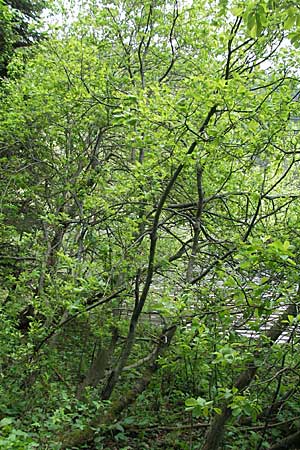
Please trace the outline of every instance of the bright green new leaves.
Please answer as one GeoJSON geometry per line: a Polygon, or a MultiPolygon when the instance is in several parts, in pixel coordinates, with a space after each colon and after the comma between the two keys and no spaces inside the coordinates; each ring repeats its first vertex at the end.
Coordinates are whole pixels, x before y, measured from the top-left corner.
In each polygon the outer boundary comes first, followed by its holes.
{"type": "Polygon", "coordinates": [[[288,36],[293,44],[297,47],[298,46],[299,36],[300,16],[298,8],[289,4],[273,2],[274,1],[258,0],[246,3],[238,3],[238,5],[231,8],[232,14],[237,17],[242,17],[246,25],[249,36],[255,40],[267,32],[268,26],[273,23],[277,23],[277,25],[283,32],[288,31],[289,32],[288,36]]]}
{"type": "Polygon", "coordinates": [[[260,36],[263,30],[267,24],[267,11],[265,2],[261,1],[251,7],[251,4],[247,6],[247,9],[245,14],[245,18],[246,18],[249,35],[253,38],[260,36]]]}
{"type": "MultiPolygon", "coordinates": [[[[88,387],[85,408],[92,407],[116,367],[121,368],[115,396],[123,399],[141,376],[154,370],[168,373],[168,395],[185,399],[187,410],[206,418],[219,413],[226,401],[234,418],[246,414],[254,419],[265,403],[272,402],[272,384],[264,384],[271,371],[275,381],[282,354],[275,346],[272,350],[264,326],[285,302],[297,302],[299,227],[299,176],[297,118],[300,112],[297,101],[299,60],[297,52],[278,48],[284,34],[297,33],[298,21],[296,8],[263,1],[214,4],[196,0],[190,5],[159,1],[155,2],[111,1],[95,6],[86,4],[79,19],[36,48],[27,65],[22,64],[20,55],[16,61],[16,79],[2,84],[0,112],[1,182],[1,291],[3,327],[1,338],[5,375],[16,382],[8,399],[3,387],[4,404],[16,404],[22,413],[28,407],[17,400],[23,383],[27,386],[33,409],[39,407],[48,418],[38,429],[49,427],[48,436],[56,429],[72,422],[78,404],[74,401],[83,379],[88,387]],[[252,387],[241,392],[231,386],[255,358],[261,366],[252,387]],[[110,353],[100,380],[88,376],[102,349],[110,353]],[[176,325],[176,344],[156,361],[166,337],[162,331],[176,325]],[[69,416],[60,405],[60,400],[71,409],[69,416]]],[[[5,439],[10,439],[12,424],[4,421],[5,439]]],[[[78,427],[85,427],[86,416],[80,418],[78,427]]],[[[290,313],[287,325],[297,324],[290,313]]],[[[296,357],[288,346],[288,358],[296,357]]]]}
{"type": "MultiPolygon", "coordinates": [[[[200,397],[196,398],[191,398],[186,400],[185,402],[186,410],[188,411],[192,411],[193,415],[196,417],[202,416],[206,417],[209,415],[209,411],[210,409],[211,411],[213,402],[211,401],[207,401],[203,398],[200,397]]],[[[219,411],[216,407],[215,412],[219,413],[220,409],[219,411]]]]}
{"type": "Polygon", "coordinates": [[[268,24],[268,15],[271,14],[270,3],[263,0],[257,0],[259,1],[246,2],[248,4],[240,3],[236,6],[232,7],[231,11],[234,16],[243,18],[247,26],[248,34],[249,32],[250,37],[254,39],[260,36],[262,32],[268,24]]]}

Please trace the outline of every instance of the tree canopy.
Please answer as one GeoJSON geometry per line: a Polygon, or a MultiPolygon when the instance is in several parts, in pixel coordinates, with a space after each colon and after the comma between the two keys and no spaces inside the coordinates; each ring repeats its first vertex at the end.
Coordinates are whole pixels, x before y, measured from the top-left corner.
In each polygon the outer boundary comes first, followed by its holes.
{"type": "Polygon", "coordinates": [[[0,352],[1,376],[0,444],[2,449],[145,448],[203,449],[275,449],[296,448],[300,440],[299,403],[299,153],[299,70],[300,16],[297,5],[289,1],[192,1],[146,0],[142,3],[131,0],[100,1],[75,5],[79,16],[70,21],[71,10],[61,11],[66,22],[33,45],[33,51],[23,59],[24,49],[13,54],[11,49],[32,44],[31,21],[39,15],[42,3],[0,2],[0,13],[3,20],[1,59],[5,71],[9,54],[11,77],[0,84],[1,232],[0,236],[1,308],[0,352]]]}

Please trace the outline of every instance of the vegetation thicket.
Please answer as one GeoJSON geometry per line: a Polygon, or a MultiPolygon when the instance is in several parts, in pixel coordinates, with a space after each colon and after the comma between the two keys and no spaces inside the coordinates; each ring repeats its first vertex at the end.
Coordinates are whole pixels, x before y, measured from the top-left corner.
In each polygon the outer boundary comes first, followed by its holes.
{"type": "Polygon", "coordinates": [[[61,7],[62,26],[41,35],[38,19],[44,6],[43,2],[0,1],[0,192],[0,306],[1,321],[0,338],[0,449],[202,449],[269,449],[274,450],[298,448],[300,442],[299,271],[299,116],[300,12],[296,1],[256,1],[106,0],[75,5],[79,16],[70,22],[73,12],[61,7]]]}

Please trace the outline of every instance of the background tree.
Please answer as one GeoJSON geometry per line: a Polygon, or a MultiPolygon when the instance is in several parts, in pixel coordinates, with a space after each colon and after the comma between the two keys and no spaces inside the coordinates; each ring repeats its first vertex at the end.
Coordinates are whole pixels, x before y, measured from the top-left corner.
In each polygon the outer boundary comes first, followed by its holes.
{"type": "Polygon", "coordinates": [[[0,5],[0,19],[1,23],[0,40],[0,78],[7,76],[7,68],[12,56],[16,49],[32,46],[35,42],[41,38],[41,33],[36,26],[42,11],[45,6],[45,1],[39,1],[15,0],[17,1],[3,0],[0,5]]]}

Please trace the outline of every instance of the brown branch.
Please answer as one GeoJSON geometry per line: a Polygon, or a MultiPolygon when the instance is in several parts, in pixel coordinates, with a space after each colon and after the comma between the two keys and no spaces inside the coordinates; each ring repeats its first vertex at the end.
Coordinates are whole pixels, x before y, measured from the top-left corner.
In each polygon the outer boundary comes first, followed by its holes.
{"type": "Polygon", "coordinates": [[[203,198],[202,177],[203,169],[201,165],[197,163],[196,171],[198,200],[197,201],[197,209],[195,217],[192,222],[193,230],[194,234],[193,237],[192,248],[188,263],[186,279],[189,284],[192,281],[195,262],[198,250],[199,244],[199,238],[201,230],[201,218],[203,210],[203,198]]]}
{"type": "MultiPolygon", "coordinates": [[[[109,399],[123,369],[131,352],[134,342],[137,323],[147,298],[149,290],[151,286],[155,268],[155,261],[158,232],[160,224],[160,218],[166,201],[173,187],[184,167],[184,163],[180,163],[170,179],[161,196],[156,209],[150,234],[150,247],[148,257],[147,269],[145,282],[138,302],[135,306],[130,322],[127,338],[120,356],[120,358],[115,368],[108,379],[107,383],[102,392],[102,399],[105,400],[109,399]]],[[[209,110],[198,132],[203,133],[216,111],[217,105],[215,105],[209,110]]],[[[198,142],[194,141],[190,146],[187,152],[187,155],[191,155],[197,146],[198,142]]]]}
{"type": "Polygon", "coordinates": [[[232,25],[231,33],[231,37],[228,41],[227,59],[226,63],[225,74],[224,76],[225,80],[228,80],[230,75],[230,67],[231,57],[234,50],[232,48],[233,41],[235,37],[242,22],[242,17],[237,17],[233,26],[232,25]]]}
{"type": "Polygon", "coordinates": [[[175,51],[173,43],[173,38],[176,22],[179,16],[177,0],[176,0],[174,6],[173,16],[173,20],[171,28],[169,37],[169,41],[171,48],[171,50],[172,54],[170,63],[167,69],[163,75],[158,79],[159,83],[163,83],[162,82],[168,75],[173,67],[173,66],[175,62],[175,51]]]}
{"type": "Polygon", "coordinates": [[[300,431],[298,431],[286,437],[278,442],[274,445],[269,448],[269,450],[285,450],[298,449],[300,445],[300,431]]]}
{"type": "MultiPolygon", "coordinates": [[[[287,327],[288,325],[288,315],[295,316],[297,313],[297,308],[293,302],[265,334],[266,338],[266,341],[261,343],[260,349],[255,352],[251,361],[246,368],[240,375],[234,384],[234,387],[238,389],[239,392],[243,392],[251,383],[258,369],[258,365],[257,362],[263,349],[267,347],[271,347],[276,341],[287,327]]],[[[226,401],[222,408],[222,413],[217,415],[212,421],[206,436],[205,443],[201,450],[217,450],[223,438],[226,423],[233,413],[227,402],[226,401]]]]}
{"type": "MultiPolygon", "coordinates": [[[[147,431],[148,430],[155,429],[164,431],[172,431],[188,429],[207,428],[209,425],[209,423],[201,422],[197,422],[199,423],[175,425],[163,425],[157,424],[159,423],[144,426],[135,424],[136,425],[126,425],[125,428],[132,431],[137,430],[143,430],[147,431]]],[[[300,416],[296,416],[292,418],[284,421],[270,423],[269,426],[271,428],[279,427],[293,422],[300,419],[300,416]]],[[[240,427],[239,429],[242,431],[259,431],[263,429],[264,425],[259,425],[255,426],[240,427]]]]}
{"type": "Polygon", "coordinates": [[[73,315],[69,317],[65,320],[57,325],[34,349],[34,353],[37,353],[48,340],[60,329],[81,315],[91,310],[112,300],[113,299],[118,297],[121,293],[125,291],[126,288],[122,288],[108,296],[103,298],[103,297],[98,301],[87,307],[82,311],[80,311],[73,315]]]}
{"type": "Polygon", "coordinates": [[[156,348],[152,355],[152,357],[149,361],[149,365],[136,383],[126,395],[120,397],[113,402],[110,409],[106,415],[101,414],[96,416],[88,425],[86,429],[82,430],[65,433],[63,436],[59,436],[59,441],[62,445],[62,449],[76,448],[83,444],[87,444],[93,441],[95,430],[99,428],[99,426],[113,423],[115,419],[119,417],[120,413],[126,408],[130,406],[137,398],[148,386],[152,378],[154,373],[158,370],[159,366],[158,361],[160,356],[163,355],[170,344],[176,331],[176,326],[171,326],[163,331],[156,348]]]}

